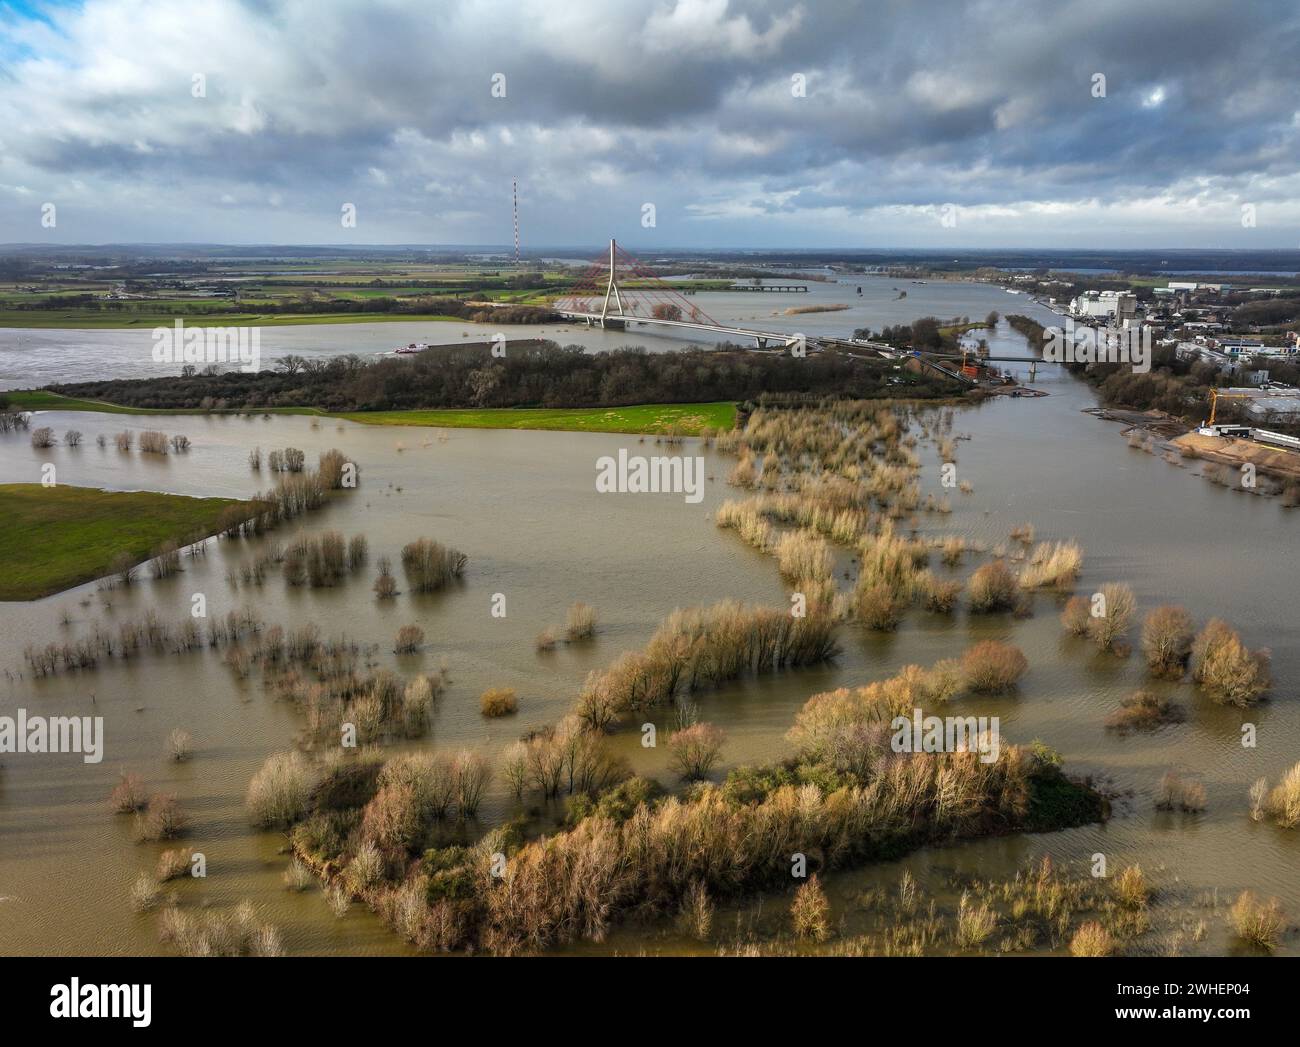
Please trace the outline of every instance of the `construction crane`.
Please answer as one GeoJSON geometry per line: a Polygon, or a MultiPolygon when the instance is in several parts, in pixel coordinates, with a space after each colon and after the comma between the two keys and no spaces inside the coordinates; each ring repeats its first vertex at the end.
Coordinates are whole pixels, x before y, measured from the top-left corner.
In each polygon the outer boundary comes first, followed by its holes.
{"type": "Polygon", "coordinates": [[[1211,404],[1211,413],[1206,423],[1206,427],[1213,427],[1215,424],[1218,400],[1221,398],[1243,398],[1247,399],[1251,398],[1251,394],[1247,392],[1221,392],[1215,388],[1209,389],[1211,404]]]}
{"type": "Polygon", "coordinates": [[[1223,392],[1213,387],[1209,391],[1211,406],[1211,413],[1206,423],[1197,430],[1199,435],[1210,436],[1250,436],[1251,430],[1248,426],[1216,424],[1218,402],[1220,399],[1237,398],[1251,399],[1250,392],[1223,392]]]}

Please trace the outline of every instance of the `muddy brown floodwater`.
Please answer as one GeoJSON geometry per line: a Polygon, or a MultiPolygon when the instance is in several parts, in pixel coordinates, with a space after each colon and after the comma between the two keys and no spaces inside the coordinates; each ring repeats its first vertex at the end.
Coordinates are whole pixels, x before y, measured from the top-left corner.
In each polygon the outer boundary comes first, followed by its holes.
{"type": "MultiPolygon", "coordinates": [[[[226,572],[296,533],[294,524],[257,541],[213,542],[175,578],[100,593],[94,583],[36,602],[0,607],[0,714],[103,715],[107,740],[102,764],[85,766],[79,756],[6,756],[0,774],[0,953],[157,953],[156,916],[133,913],[128,892],[139,871],[152,870],[164,845],[133,843],[129,820],[109,813],[105,800],[120,770],[139,771],[155,790],[175,792],[194,823],[183,843],[207,854],[209,878],[177,887],[186,902],[251,900],[281,930],[290,953],[404,953],[408,948],[361,908],[336,919],[315,889],[293,895],[282,887],[284,838],[250,829],[242,805],[247,781],[269,753],[290,746],[302,722],[252,681],[237,682],[212,651],[104,662],[98,670],[33,680],[22,663],[23,646],[83,636],[95,619],[110,625],[153,609],[178,622],[201,591],[213,616],[250,603],[267,623],[318,623],[323,634],[378,644],[377,662],[405,674],[447,666],[450,680],[422,746],[477,749],[494,758],[523,732],[556,721],[567,711],[588,672],[643,644],[670,610],[729,597],[784,605],[788,598],[773,563],[712,523],[734,459],[687,441],[686,453],[703,454],[709,479],[700,505],[676,495],[597,494],[595,459],[618,450],[654,451],[635,436],[373,427],[296,417],[147,417],[49,412],[39,424],[86,433],[82,447],[34,450],[23,434],[0,437],[0,482],[37,482],[43,462],[55,462],[61,484],[245,497],[268,482],[246,464],[250,448],[301,447],[309,457],[336,445],[362,466],[362,487],[299,523],[307,534],[333,529],[370,538],[370,567],[335,590],[294,589],[273,571],[261,587],[231,589],[226,572]],[[464,583],[440,594],[376,603],[370,588],[375,560],[421,535],[453,545],[470,556],[464,583]],[[539,655],[533,638],[577,599],[595,606],[600,620],[595,641],[539,655]],[[95,436],[127,428],[188,433],[191,452],[158,460],[96,447],[95,436]],[[516,688],[519,715],[489,722],[479,715],[478,695],[490,685],[516,688]],[[412,657],[391,654],[393,633],[408,622],[425,628],[426,649],[412,657]],[[192,732],[196,755],[181,765],[165,760],[164,739],[177,726],[192,732]],[[496,593],[505,594],[507,617],[490,614],[496,593]]],[[[905,664],[955,656],[975,639],[1007,639],[1026,651],[1031,667],[1015,694],[962,701],[962,712],[998,716],[1007,741],[1042,740],[1063,753],[1068,771],[1098,775],[1122,794],[1109,823],[1049,835],[1009,837],[923,850],[903,861],[830,876],[826,885],[837,914],[852,926],[858,892],[909,872],[939,892],[955,872],[1000,878],[1044,852],[1079,874],[1101,852],[1113,869],[1138,861],[1159,889],[1157,926],[1173,928],[1198,903],[1250,887],[1300,917],[1300,832],[1248,819],[1247,789],[1261,775],[1274,780],[1300,757],[1294,539],[1300,516],[1271,500],[1233,492],[1200,479],[1198,462],[1179,467],[1127,446],[1118,429],[1081,412],[1095,403],[1088,388],[1050,368],[1039,376],[1047,398],[994,400],[956,413],[958,476],[974,485],[971,495],[951,495],[953,513],[918,517],[922,534],[955,534],[996,546],[1019,524],[1033,522],[1039,540],[1078,539],[1086,553],[1078,593],[1115,580],[1133,585],[1141,613],[1160,602],[1183,603],[1200,621],[1217,614],[1235,625],[1250,646],[1272,648],[1275,685],[1270,701],[1248,711],[1215,706],[1186,683],[1158,685],[1185,705],[1187,722],[1152,733],[1118,737],[1101,726],[1107,714],[1145,682],[1141,658],[1104,656],[1061,633],[1056,598],[1039,594],[1032,618],[910,615],[895,634],[841,627],[842,654],[832,666],[743,683],[699,696],[700,715],[728,732],[720,776],[733,766],[780,757],[794,713],[816,691],[887,677],[905,664]],[[1206,787],[1209,810],[1196,816],[1155,812],[1153,791],[1168,769],[1196,776],[1206,787]],[[1242,747],[1241,727],[1257,724],[1258,747],[1242,747]]],[[[664,928],[630,925],[589,950],[626,952],[697,949],[664,928]]],[[[638,771],[670,781],[665,749],[643,750],[629,730],[616,743],[638,771]]],[[[1187,952],[1234,949],[1219,914],[1187,952]]],[[[498,781],[480,816],[486,826],[517,812],[498,781]]],[[[943,494],[934,446],[923,444],[922,493],[943,494]]],[[[994,351],[1023,352],[1024,342],[1003,324],[993,336],[994,351]]],[[[773,896],[755,918],[760,927],[784,914],[785,899],[773,896]]],[[[979,314],[1008,303],[990,292],[979,314]]]]}

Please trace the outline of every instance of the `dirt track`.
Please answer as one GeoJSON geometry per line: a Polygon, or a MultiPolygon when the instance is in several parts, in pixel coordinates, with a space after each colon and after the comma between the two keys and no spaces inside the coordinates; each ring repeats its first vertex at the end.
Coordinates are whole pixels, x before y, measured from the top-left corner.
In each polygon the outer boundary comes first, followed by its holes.
{"type": "Polygon", "coordinates": [[[1231,465],[1240,465],[1246,462],[1253,463],[1259,471],[1279,478],[1290,479],[1300,479],[1300,454],[1280,448],[1274,448],[1247,440],[1206,436],[1190,432],[1171,440],[1171,444],[1178,449],[1190,448],[1196,457],[1231,465]]]}

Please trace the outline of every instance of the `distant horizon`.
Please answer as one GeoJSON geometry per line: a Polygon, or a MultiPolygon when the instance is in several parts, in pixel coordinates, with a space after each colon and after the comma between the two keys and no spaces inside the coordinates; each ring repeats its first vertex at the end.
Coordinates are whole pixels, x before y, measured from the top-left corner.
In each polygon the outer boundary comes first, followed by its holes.
{"type": "Polygon", "coordinates": [[[610,234],[642,251],[665,250],[969,250],[1024,243],[1020,250],[1122,249],[1300,249],[1300,122],[1295,119],[1294,43],[1300,39],[1300,10],[1285,0],[1253,0],[1249,15],[1218,0],[1071,0],[1044,11],[1040,0],[859,6],[762,0],[647,0],[625,3],[465,0],[444,11],[413,0],[337,0],[327,5],[245,0],[0,0],[0,235],[38,244],[513,244],[515,202],[524,243],[599,244],[610,234]]]}
{"type": "MultiPolygon", "coordinates": [[[[1192,254],[1216,253],[1295,256],[1300,261],[1300,248],[1195,246],[1107,247],[1039,247],[1032,245],[965,246],[949,245],[923,246],[895,246],[881,245],[843,246],[828,244],[815,246],[779,245],[755,246],[732,244],[710,246],[688,245],[662,245],[617,238],[619,244],[631,250],[662,253],[708,254],[717,253],[873,253],[981,255],[1013,253],[1052,255],[1108,254],[1113,255],[1192,254]]],[[[120,249],[196,249],[200,248],[311,249],[352,252],[372,250],[476,251],[514,255],[514,244],[397,242],[353,243],[298,241],[216,241],[205,240],[148,241],[116,240],[112,241],[58,244],[24,241],[0,242],[0,254],[6,250],[61,251],[120,249]]],[[[520,248],[521,257],[528,258],[542,253],[600,251],[608,244],[602,243],[546,244],[520,248]]]]}

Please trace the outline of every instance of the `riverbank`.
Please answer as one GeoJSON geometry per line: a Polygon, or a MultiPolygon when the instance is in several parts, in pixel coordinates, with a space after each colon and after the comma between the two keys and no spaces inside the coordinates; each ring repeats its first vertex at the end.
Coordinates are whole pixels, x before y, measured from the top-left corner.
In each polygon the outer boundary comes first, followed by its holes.
{"type": "Polygon", "coordinates": [[[177,320],[192,326],[233,327],[263,327],[400,322],[437,322],[474,323],[471,319],[441,314],[379,312],[282,314],[270,313],[170,312],[105,314],[98,310],[72,309],[47,311],[27,310],[0,310],[0,327],[17,329],[124,330],[172,326],[177,320]]]}
{"type": "Polygon", "coordinates": [[[1245,439],[1204,436],[1193,431],[1173,439],[1172,444],[1185,457],[1205,459],[1212,462],[1239,467],[1250,463],[1259,472],[1285,481],[1300,481],[1300,454],[1280,448],[1270,447],[1245,439]]]}
{"type": "Polygon", "coordinates": [[[225,498],[195,498],[150,492],[116,492],[63,485],[48,487],[38,484],[0,484],[0,601],[24,601],[38,599],[108,574],[120,557],[128,557],[131,565],[140,563],[169,541],[179,547],[215,533],[228,507],[247,503],[225,498]]]}
{"type": "Polygon", "coordinates": [[[650,404],[610,407],[554,409],[514,408],[419,410],[332,413],[313,407],[276,407],[237,409],[137,408],[101,401],[69,397],[43,390],[6,393],[10,408],[23,411],[78,411],[133,415],[282,414],[339,418],[370,425],[442,427],[447,428],[505,429],[697,436],[708,430],[726,430],[734,427],[738,405],[729,401],[675,404],[650,404]]]}
{"type": "Polygon", "coordinates": [[[331,416],[369,425],[416,426],[459,428],[547,430],[663,435],[698,436],[706,430],[729,430],[735,425],[737,406],[733,401],[690,404],[652,404],[613,408],[541,409],[518,408],[387,411],[346,413],[331,416]]]}

